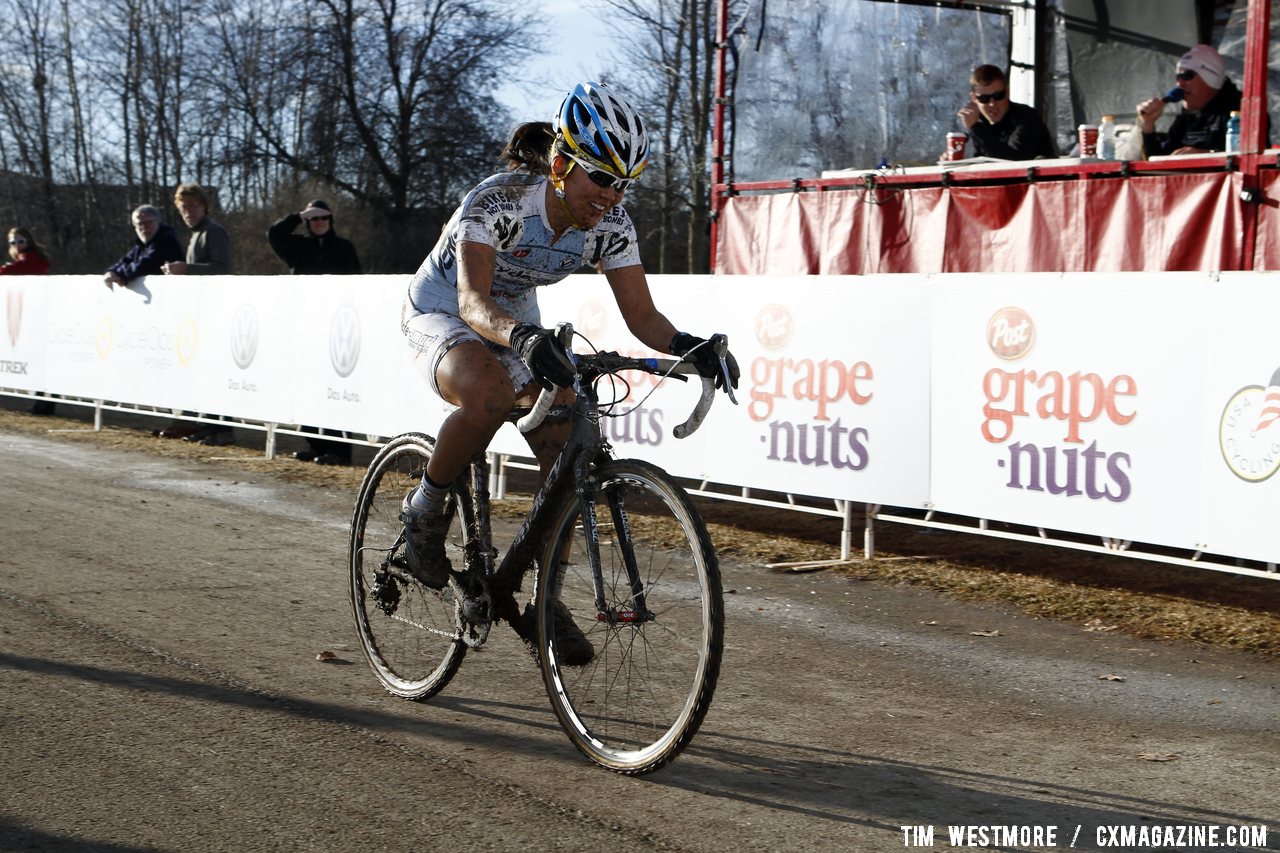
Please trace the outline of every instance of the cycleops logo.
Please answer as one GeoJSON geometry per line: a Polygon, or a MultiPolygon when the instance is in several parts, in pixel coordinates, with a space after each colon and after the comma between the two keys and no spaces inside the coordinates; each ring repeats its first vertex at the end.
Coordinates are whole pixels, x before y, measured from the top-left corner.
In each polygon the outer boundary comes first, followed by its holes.
{"type": "Polygon", "coordinates": [[[111,352],[115,337],[115,326],[113,318],[109,316],[102,316],[98,323],[95,335],[95,347],[100,359],[105,360],[111,352]]]}
{"type": "Polygon", "coordinates": [[[794,330],[794,320],[790,311],[786,306],[779,304],[768,304],[758,312],[755,321],[755,331],[758,342],[767,350],[776,351],[784,348],[791,340],[794,330]]]}
{"type": "Polygon", "coordinates": [[[1001,359],[1014,360],[1024,357],[1033,347],[1035,335],[1035,325],[1029,314],[1023,309],[1011,306],[1002,308],[993,314],[987,324],[987,342],[992,352],[1001,359]]]}
{"type": "Polygon", "coordinates": [[[1268,386],[1248,385],[1235,392],[1225,406],[1220,419],[1219,432],[1220,448],[1226,465],[1239,478],[1251,483],[1261,482],[1273,476],[1280,468],[1280,368],[1273,375],[1268,386]]]}
{"type": "Polygon", "coordinates": [[[185,318],[178,328],[175,343],[175,351],[181,366],[188,366],[195,357],[198,341],[198,324],[192,318],[185,318]]]}
{"type": "Polygon", "coordinates": [[[18,337],[20,332],[23,309],[23,291],[19,288],[15,288],[8,291],[6,295],[6,319],[8,339],[11,347],[16,347],[18,337]]]}
{"type": "Polygon", "coordinates": [[[259,323],[256,309],[250,303],[243,303],[236,310],[232,318],[230,334],[230,346],[232,357],[237,367],[244,371],[251,365],[255,357],[259,342],[259,323]]]}
{"type": "Polygon", "coordinates": [[[355,369],[359,359],[361,344],[361,327],[359,313],[353,304],[345,303],[336,311],[331,322],[329,341],[329,353],[332,365],[336,373],[343,378],[350,376],[355,369]]]}

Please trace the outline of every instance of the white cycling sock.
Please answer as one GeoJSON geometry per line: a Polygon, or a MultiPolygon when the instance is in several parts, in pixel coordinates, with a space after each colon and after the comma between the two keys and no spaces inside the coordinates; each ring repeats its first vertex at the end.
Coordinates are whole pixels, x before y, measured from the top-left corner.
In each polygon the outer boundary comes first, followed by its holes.
{"type": "Polygon", "coordinates": [[[411,508],[423,512],[439,512],[444,506],[448,493],[448,486],[437,486],[431,482],[424,476],[419,486],[410,494],[408,503],[411,508]]]}

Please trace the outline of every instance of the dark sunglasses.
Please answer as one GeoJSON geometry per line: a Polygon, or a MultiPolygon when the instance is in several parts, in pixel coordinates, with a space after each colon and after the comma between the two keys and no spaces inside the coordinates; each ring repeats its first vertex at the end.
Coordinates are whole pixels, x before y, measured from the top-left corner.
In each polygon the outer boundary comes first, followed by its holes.
{"type": "Polygon", "coordinates": [[[1176,80],[1184,82],[1195,79],[1197,76],[1197,72],[1190,70],[1176,72],[1176,80]]]}
{"type": "Polygon", "coordinates": [[[313,217],[308,220],[313,222],[317,221],[322,222],[331,222],[333,217],[331,216],[317,216],[313,217]]]}
{"type": "Polygon", "coordinates": [[[581,168],[590,180],[596,185],[602,188],[611,188],[619,192],[625,192],[637,179],[628,179],[618,178],[608,173],[588,166],[574,158],[571,158],[572,162],[581,168]]]}
{"type": "Polygon", "coordinates": [[[1003,101],[1007,96],[1007,90],[1000,90],[987,94],[975,94],[974,96],[977,101],[982,104],[988,104],[994,101],[995,102],[1003,101]]]}
{"type": "Polygon", "coordinates": [[[25,238],[17,237],[8,240],[9,245],[25,245],[27,242],[25,238]]]}

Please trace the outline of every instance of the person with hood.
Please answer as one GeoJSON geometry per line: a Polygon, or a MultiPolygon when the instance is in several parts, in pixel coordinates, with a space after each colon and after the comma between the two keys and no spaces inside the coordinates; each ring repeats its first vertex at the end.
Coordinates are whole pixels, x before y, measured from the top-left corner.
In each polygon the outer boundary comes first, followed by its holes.
{"type": "Polygon", "coordinates": [[[310,202],[304,210],[290,214],[272,224],[267,234],[272,249],[289,267],[293,275],[361,274],[361,267],[357,252],[352,242],[336,235],[333,224],[333,214],[329,204],[320,198],[310,202]],[[304,234],[293,233],[305,223],[304,234]]]}
{"type": "MultiPolygon", "coordinates": [[[[332,210],[326,200],[314,199],[302,211],[287,215],[270,226],[267,235],[270,245],[278,257],[288,265],[293,275],[361,274],[361,267],[357,252],[352,242],[335,234],[332,210]],[[299,226],[304,225],[304,234],[295,233],[299,226]]],[[[306,436],[310,449],[294,453],[296,459],[324,465],[351,465],[351,444],[323,438],[306,436]]],[[[315,427],[301,426],[303,432],[316,432],[315,427]]],[[[330,434],[320,429],[319,435],[330,434]]]]}
{"type": "Polygon", "coordinates": [[[181,260],[184,256],[183,248],[174,229],[163,222],[163,216],[160,210],[150,205],[141,205],[132,212],[131,221],[137,236],[133,247],[104,273],[104,283],[109,289],[118,286],[123,286],[134,279],[149,275],[163,274],[163,265],[169,262],[181,260]]]}

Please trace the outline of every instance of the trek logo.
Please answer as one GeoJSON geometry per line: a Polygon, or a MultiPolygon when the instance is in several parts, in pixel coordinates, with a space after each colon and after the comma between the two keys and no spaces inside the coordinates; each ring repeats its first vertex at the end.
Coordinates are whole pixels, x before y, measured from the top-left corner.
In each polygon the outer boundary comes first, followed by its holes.
{"type": "Polygon", "coordinates": [[[28,363],[19,361],[0,360],[0,373],[6,374],[25,375],[28,373],[28,363]]]}
{"type": "Polygon", "coordinates": [[[361,344],[361,326],[359,313],[353,304],[348,302],[337,309],[331,322],[329,341],[329,354],[333,368],[340,377],[347,378],[354,372],[359,359],[361,344]]]}
{"type": "Polygon", "coordinates": [[[251,365],[255,357],[259,342],[259,323],[256,309],[250,303],[243,303],[236,310],[231,322],[230,339],[230,346],[232,357],[238,368],[245,370],[251,365]]]}

